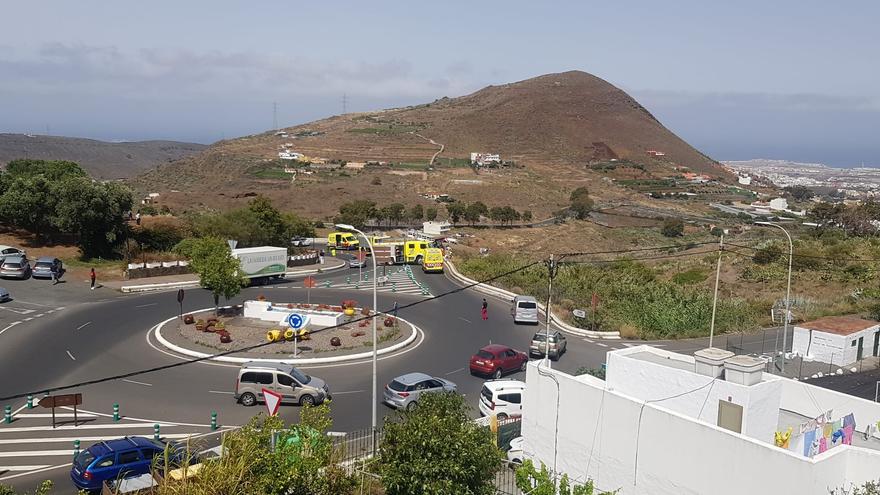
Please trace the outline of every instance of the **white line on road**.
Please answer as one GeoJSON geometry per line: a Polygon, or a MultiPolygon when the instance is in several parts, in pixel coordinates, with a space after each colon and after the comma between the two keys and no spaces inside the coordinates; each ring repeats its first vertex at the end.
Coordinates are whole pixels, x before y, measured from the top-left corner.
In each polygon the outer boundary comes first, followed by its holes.
{"type": "MultiPolygon", "coordinates": [[[[153,424],[158,423],[162,426],[184,426],[201,428],[202,427],[206,428],[211,425],[205,424],[187,423],[166,421],[162,421],[146,418],[139,418],[130,416],[126,416],[126,420],[142,422],[142,424],[153,424]]],[[[108,418],[112,417],[112,414],[98,412],[90,410],[78,409],[80,411],[108,418]]],[[[69,411],[73,411],[73,407],[65,406],[62,408],[69,411]]],[[[0,431],[2,431],[1,427],[0,431]]]]}
{"type": "MultiPolygon", "coordinates": [[[[79,430],[86,429],[106,429],[110,430],[115,429],[144,428],[152,430],[155,423],[124,423],[120,424],[88,424],[75,426],[73,425],[61,425],[54,428],[50,426],[16,427],[0,428],[0,433],[24,432],[37,431],[79,430]]],[[[177,425],[164,423],[159,422],[161,427],[172,427],[177,425]]]]}
{"type": "Polygon", "coordinates": [[[1,330],[0,331],[0,335],[1,335],[6,331],[16,325],[20,324],[22,322],[20,321],[17,321],[13,322],[6,327],[1,330]]]}
{"type": "Polygon", "coordinates": [[[30,471],[45,468],[50,466],[48,465],[21,465],[17,466],[0,466],[0,472],[7,471],[30,471]]]}
{"type": "Polygon", "coordinates": [[[76,330],[79,330],[91,324],[92,322],[90,321],[88,322],[83,324],[77,327],[76,330]]]}
{"type": "Polygon", "coordinates": [[[600,342],[597,342],[596,345],[603,347],[608,347],[608,345],[600,342]]]}
{"type": "Polygon", "coordinates": [[[354,391],[332,392],[331,393],[332,396],[343,395],[349,394],[362,393],[366,391],[364,390],[356,390],[354,391]]]}
{"type": "Polygon", "coordinates": [[[472,323],[471,320],[465,319],[467,318],[459,317],[457,318],[461,320],[462,320],[468,323],[472,323]]]}
{"type": "Polygon", "coordinates": [[[74,356],[73,356],[69,350],[66,350],[67,354],[71,359],[75,361],[76,360],[74,356]]]}
{"type": "Polygon", "coordinates": [[[26,318],[22,321],[26,321],[25,322],[33,320],[33,318],[31,317],[27,317],[29,318],[26,318]]]}
{"type": "Polygon", "coordinates": [[[209,390],[209,393],[219,394],[230,395],[234,395],[234,392],[225,391],[221,391],[209,390]]]}
{"type": "Polygon", "coordinates": [[[35,470],[34,471],[24,472],[18,474],[0,477],[0,481],[4,481],[15,478],[43,472],[57,469],[61,468],[65,468],[71,465],[71,463],[59,464],[61,465],[50,466],[35,470]]]}
{"type": "Polygon", "coordinates": [[[465,370],[466,368],[463,367],[445,374],[446,376],[454,374],[465,370]]]}
{"type": "Polygon", "coordinates": [[[121,381],[134,384],[146,386],[152,386],[152,384],[137,381],[133,380],[126,379],[122,379],[121,381]]]}
{"type": "Polygon", "coordinates": [[[17,303],[24,304],[41,307],[49,307],[48,305],[36,303],[29,302],[16,299],[15,302],[17,303]]]}
{"type": "MultiPolygon", "coordinates": [[[[54,416],[50,413],[24,413],[20,414],[16,414],[15,417],[17,419],[32,418],[50,418],[54,416]]],[[[73,418],[75,414],[71,413],[56,413],[55,416],[57,418],[73,418]]],[[[84,418],[97,417],[96,415],[88,413],[79,413],[79,411],[76,415],[77,418],[84,418]]]]}
{"type": "MultiPolygon", "coordinates": [[[[55,443],[68,442],[72,443],[75,439],[81,442],[96,442],[107,439],[107,436],[90,436],[88,437],[64,437],[42,438],[26,438],[4,439],[0,439],[0,445],[28,444],[29,443],[55,443]]],[[[162,434],[162,438],[175,439],[181,439],[190,437],[193,434],[182,433],[180,434],[162,434]]]]}
{"type": "Polygon", "coordinates": [[[147,304],[134,306],[137,308],[143,308],[147,307],[154,306],[158,305],[158,303],[151,303],[147,304]]]}
{"type": "Polygon", "coordinates": [[[25,451],[4,452],[0,452],[0,458],[19,457],[28,457],[71,456],[73,455],[73,450],[71,447],[70,449],[58,450],[25,451]]]}

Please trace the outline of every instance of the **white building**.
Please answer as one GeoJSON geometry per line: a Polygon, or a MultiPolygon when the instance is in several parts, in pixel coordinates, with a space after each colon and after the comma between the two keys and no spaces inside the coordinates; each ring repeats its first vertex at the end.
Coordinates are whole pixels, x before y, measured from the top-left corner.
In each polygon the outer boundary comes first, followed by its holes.
{"type": "Polygon", "coordinates": [[[769,209],[776,211],[788,211],[788,204],[786,198],[775,198],[769,201],[769,209]]]}
{"type": "Polygon", "coordinates": [[[762,372],[764,362],[745,356],[732,357],[715,348],[704,354],[698,367],[696,357],[640,346],[607,352],[607,382],[588,375],[575,376],[540,366],[541,360],[528,363],[522,425],[525,456],[581,483],[592,478],[598,490],[619,490],[619,494],[691,494],[740,495],[744,493],[780,493],[806,495],[827,495],[832,488],[846,488],[878,478],[880,438],[872,433],[865,438],[861,433],[880,419],[880,404],[762,372]],[[813,448],[830,417],[832,421],[852,421],[846,433],[817,453],[813,448]],[[776,432],[786,435],[791,427],[791,437],[776,446],[776,432]]]}
{"type": "Polygon", "coordinates": [[[814,321],[799,324],[794,327],[792,352],[822,362],[829,363],[839,366],[845,366],[857,361],[866,356],[877,356],[880,351],[880,323],[855,317],[838,316],[822,318],[814,321]]]}
{"type": "Polygon", "coordinates": [[[423,232],[428,235],[433,236],[444,236],[451,230],[452,226],[450,223],[443,221],[427,221],[423,223],[423,232]]]}
{"type": "Polygon", "coordinates": [[[288,150],[278,152],[278,158],[286,160],[304,160],[304,155],[300,153],[288,150]]]}
{"type": "Polygon", "coordinates": [[[481,153],[471,152],[471,163],[484,166],[492,163],[499,164],[501,163],[501,159],[499,154],[495,154],[481,153]]]}
{"type": "Polygon", "coordinates": [[[742,185],[751,185],[752,179],[751,177],[747,176],[738,176],[738,183],[742,185]]]}

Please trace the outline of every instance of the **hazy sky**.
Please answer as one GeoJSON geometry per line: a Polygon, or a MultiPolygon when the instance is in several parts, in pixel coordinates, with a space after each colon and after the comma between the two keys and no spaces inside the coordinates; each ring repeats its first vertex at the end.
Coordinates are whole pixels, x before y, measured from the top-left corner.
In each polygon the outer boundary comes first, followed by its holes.
{"type": "Polygon", "coordinates": [[[462,1],[423,2],[385,1],[147,1],[42,0],[4,3],[0,36],[0,132],[49,133],[111,140],[172,139],[205,142],[271,129],[273,101],[277,102],[279,125],[293,125],[342,112],[343,93],[350,112],[419,103],[445,96],[458,96],[483,87],[571,69],[593,73],[630,92],[672,130],[716,159],[781,158],[849,166],[863,162],[880,166],[880,40],[880,1],[856,0],[839,3],[825,0],[723,1],[462,1]]]}

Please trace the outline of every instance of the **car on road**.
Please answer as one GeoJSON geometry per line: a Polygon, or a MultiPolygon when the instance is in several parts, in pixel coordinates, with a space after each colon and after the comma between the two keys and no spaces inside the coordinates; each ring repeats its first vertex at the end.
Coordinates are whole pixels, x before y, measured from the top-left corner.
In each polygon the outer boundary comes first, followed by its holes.
{"type": "Polygon", "coordinates": [[[483,416],[495,416],[499,420],[503,420],[516,417],[521,417],[522,413],[522,401],[526,386],[525,382],[514,380],[491,380],[484,383],[480,393],[479,406],[479,410],[483,416]]]}
{"type": "Polygon", "coordinates": [[[359,260],[356,258],[351,258],[348,263],[350,268],[362,268],[366,266],[366,259],[363,259],[359,260]]]}
{"type": "Polygon", "coordinates": [[[511,313],[515,324],[521,323],[534,324],[539,324],[538,315],[538,304],[536,299],[531,296],[517,295],[512,302],[513,306],[511,309],[511,313]]]}
{"type": "Polygon", "coordinates": [[[0,277],[5,278],[27,279],[31,274],[31,267],[28,259],[23,255],[10,255],[5,258],[0,266],[0,277]]]}
{"type": "Polygon", "coordinates": [[[523,447],[524,439],[521,435],[511,440],[509,449],[506,454],[508,462],[514,465],[522,464],[525,458],[524,455],[524,451],[523,447]]]}
{"type": "Polygon", "coordinates": [[[441,378],[433,377],[424,373],[414,372],[397,377],[384,387],[383,402],[391,407],[410,410],[417,405],[418,400],[424,393],[439,392],[455,392],[457,388],[456,384],[448,380],[441,378]]]}
{"type": "Polygon", "coordinates": [[[472,374],[487,375],[494,377],[496,379],[500,378],[506,373],[518,371],[525,371],[529,358],[525,353],[500,344],[490,344],[482,348],[470,358],[469,369],[472,374]]]}
{"type": "Polygon", "coordinates": [[[6,302],[10,300],[11,300],[11,296],[10,292],[6,289],[2,287],[0,287],[0,302],[6,302]]]}
{"type": "Polygon", "coordinates": [[[529,356],[544,357],[546,351],[549,355],[550,359],[556,361],[567,351],[567,341],[564,335],[558,331],[552,331],[549,335],[549,340],[546,332],[539,331],[534,334],[529,347],[529,356]]]}
{"type": "Polygon", "coordinates": [[[311,238],[305,237],[293,237],[291,240],[291,245],[298,247],[304,247],[312,245],[313,241],[311,238]]]}
{"type": "Polygon", "coordinates": [[[55,273],[60,273],[63,269],[63,264],[60,259],[53,257],[39,257],[35,263],[32,270],[32,277],[37,278],[52,278],[52,273],[54,268],[55,273]]]}
{"type": "Polygon", "coordinates": [[[328,386],[322,379],[308,375],[291,365],[269,362],[252,361],[243,364],[239,371],[235,387],[234,396],[237,401],[246,406],[253,406],[259,401],[265,401],[262,390],[266,389],[281,395],[282,402],[313,405],[318,404],[330,399],[330,391],[328,386]]]}
{"type": "Polygon", "coordinates": [[[70,473],[71,479],[78,489],[99,494],[105,481],[126,477],[149,473],[154,459],[163,455],[169,446],[169,462],[179,465],[184,461],[185,455],[178,444],[168,444],[145,437],[127,436],[122,438],[97,442],[79,453],[74,459],[70,473]]]}
{"type": "Polygon", "coordinates": [[[5,245],[0,245],[0,261],[2,261],[8,256],[25,256],[26,254],[25,250],[21,250],[21,249],[5,245]]]}

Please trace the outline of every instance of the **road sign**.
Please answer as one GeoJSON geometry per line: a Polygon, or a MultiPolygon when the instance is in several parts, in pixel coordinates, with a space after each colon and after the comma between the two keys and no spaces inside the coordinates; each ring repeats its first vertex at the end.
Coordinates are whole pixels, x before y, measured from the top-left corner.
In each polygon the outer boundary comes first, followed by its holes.
{"type": "Polygon", "coordinates": [[[305,322],[305,318],[301,315],[296,313],[293,313],[288,316],[287,321],[288,324],[292,329],[297,330],[304,326],[305,322]]]}
{"type": "Polygon", "coordinates": [[[303,281],[304,287],[308,288],[312,288],[316,286],[316,282],[314,277],[312,276],[307,276],[303,281]]]}
{"type": "Polygon", "coordinates": [[[182,303],[184,299],[185,294],[183,289],[182,288],[178,290],[177,295],[177,301],[180,303],[182,303]]]}
{"type": "Polygon", "coordinates": [[[77,411],[77,406],[82,404],[82,394],[78,393],[43,397],[38,403],[42,407],[52,409],[52,424],[54,429],[56,424],[55,415],[55,407],[73,406],[74,412],[74,426],[76,426],[78,422],[77,411]]]}
{"type": "Polygon", "coordinates": [[[262,392],[267,409],[270,416],[276,416],[281,403],[282,395],[262,387],[262,392]]]}
{"type": "Polygon", "coordinates": [[[573,315],[578,318],[585,318],[586,316],[586,311],[579,309],[575,309],[571,311],[573,315]]]}

